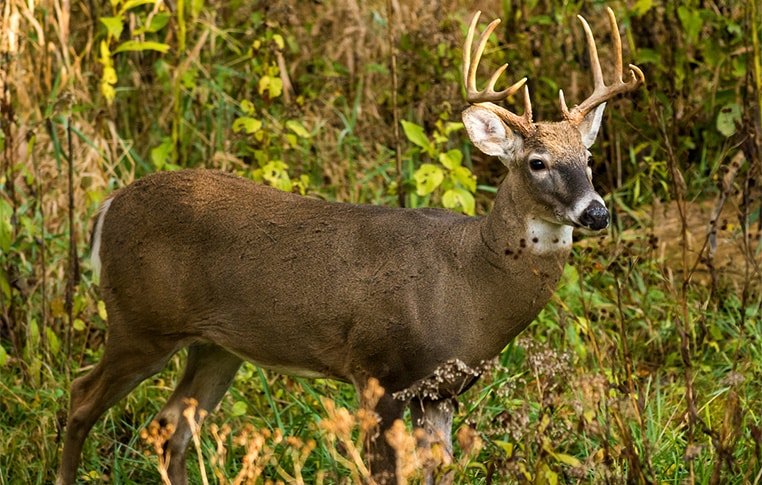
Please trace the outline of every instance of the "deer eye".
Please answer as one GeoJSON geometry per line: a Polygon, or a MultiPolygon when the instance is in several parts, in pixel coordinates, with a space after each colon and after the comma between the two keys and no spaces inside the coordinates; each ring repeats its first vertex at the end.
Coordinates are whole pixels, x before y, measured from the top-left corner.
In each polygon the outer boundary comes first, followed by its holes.
{"type": "Polygon", "coordinates": [[[590,155],[587,159],[587,166],[591,168],[592,168],[593,164],[593,157],[591,156],[590,155]]]}
{"type": "Polygon", "coordinates": [[[544,170],[546,167],[545,162],[540,159],[534,158],[529,160],[529,166],[531,170],[536,171],[544,170]]]}

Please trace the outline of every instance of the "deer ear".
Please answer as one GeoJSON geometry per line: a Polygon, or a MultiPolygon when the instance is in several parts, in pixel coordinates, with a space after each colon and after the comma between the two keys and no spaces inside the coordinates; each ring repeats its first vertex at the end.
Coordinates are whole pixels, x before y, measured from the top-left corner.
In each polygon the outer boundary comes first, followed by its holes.
{"type": "Polygon", "coordinates": [[[578,128],[581,134],[583,143],[586,148],[590,148],[594,143],[600,128],[606,103],[602,103],[596,108],[588,113],[583,119],[578,128]]]}
{"type": "Polygon", "coordinates": [[[484,154],[498,157],[502,160],[512,157],[517,142],[522,138],[508,128],[500,118],[489,109],[474,105],[465,110],[461,115],[468,135],[473,144],[484,154]]]}

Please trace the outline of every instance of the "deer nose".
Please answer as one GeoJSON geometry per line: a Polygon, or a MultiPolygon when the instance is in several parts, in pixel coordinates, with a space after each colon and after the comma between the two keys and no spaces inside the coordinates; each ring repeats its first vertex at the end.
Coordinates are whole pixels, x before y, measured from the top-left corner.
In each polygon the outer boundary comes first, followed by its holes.
{"type": "Polygon", "coordinates": [[[606,228],[609,223],[609,213],[605,206],[600,201],[592,201],[588,207],[584,211],[579,220],[580,224],[587,228],[594,230],[600,230],[606,228]]]}

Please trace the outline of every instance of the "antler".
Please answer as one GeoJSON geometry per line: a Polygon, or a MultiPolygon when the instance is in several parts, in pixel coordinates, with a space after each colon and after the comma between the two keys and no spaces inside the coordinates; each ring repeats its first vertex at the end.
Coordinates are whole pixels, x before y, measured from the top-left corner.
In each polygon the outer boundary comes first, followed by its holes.
{"type": "Polygon", "coordinates": [[[579,19],[583,25],[586,35],[594,81],[594,90],[591,96],[571,110],[568,109],[562,89],[559,92],[560,103],[564,118],[576,126],[581,123],[585,115],[601,104],[620,94],[636,90],[645,80],[643,72],[635,65],[629,64],[631,79],[625,83],[622,78],[623,65],[622,60],[622,47],[617,22],[613,10],[607,7],[614,43],[615,59],[615,69],[617,73],[617,78],[612,85],[606,86],[604,82],[600,62],[592,32],[588,23],[583,17],[578,15],[579,19]]]}
{"type": "Polygon", "coordinates": [[[474,34],[481,12],[477,10],[470,24],[463,50],[463,77],[467,92],[466,99],[470,104],[479,104],[489,109],[497,115],[511,127],[518,130],[525,136],[531,135],[535,129],[532,119],[532,111],[528,88],[525,84],[528,78],[523,78],[505,90],[495,92],[495,82],[505,70],[509,64],[503,65],[493,73],[485,89],[480,91],[476,86],[476,71],[489,37],[500,22],[500,18],[493,20],[482,33],[479,38],[476,49],[472,48],[474,34]],[[524,89],[525,110],[522,117],[502,107],[492,103],[503,100],[517,92],[523,85],[524,89]]]}

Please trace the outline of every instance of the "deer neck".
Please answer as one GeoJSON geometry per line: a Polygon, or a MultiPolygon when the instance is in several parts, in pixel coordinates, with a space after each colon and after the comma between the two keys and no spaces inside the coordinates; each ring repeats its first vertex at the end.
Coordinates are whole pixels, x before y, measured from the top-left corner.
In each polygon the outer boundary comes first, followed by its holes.
{"type": "Polygon", "coordinates": [[[485,309],[484,324],[479,333],[486,338],[481,340],[483,354],[496,353],[536,318],[555,290],[570,252],[572,237],[572,227],[552,223],[533,216],[528,203],[507,187],[503,187],[499,192],[492,212],[481,221],[481,268],[478,272],[480,291],[492,304],[485,309]],[[484,346],[483,341],[492,342],[494,347],[484,346]]]}

